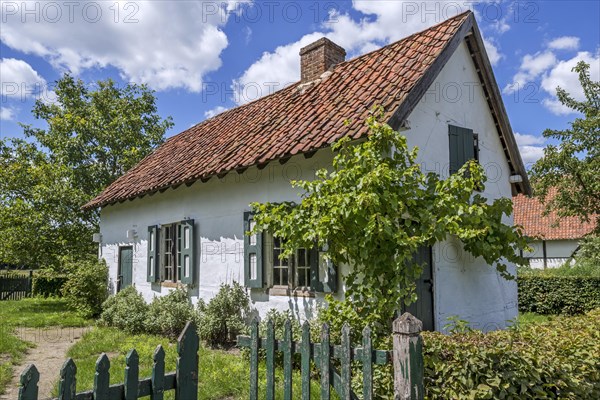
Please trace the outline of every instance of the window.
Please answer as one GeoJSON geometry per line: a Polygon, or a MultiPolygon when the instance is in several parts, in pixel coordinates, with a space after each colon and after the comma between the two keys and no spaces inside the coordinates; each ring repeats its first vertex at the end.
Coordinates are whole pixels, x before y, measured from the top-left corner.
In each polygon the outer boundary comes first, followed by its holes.
{"type": "Polygon", "coordinates": [[[277,295],[289,295],[291,290],[322,292],[333,293],[337,291],[337,268],[333,263],[322,260],[322,256],[328,249],[324,248],[320,250],[316,248],[307,249],[301,248],[296,250],[291,257],[280,259],[283,249],[284,242],[271,234],[261,232],[257,232],[251,235],[247,234],[256,226],[251,212],[247,211],[243,213],[244,219],[243,229],[244,233],[244,281],[246,287],[254,289],[264,289],[270,287],[275,290],[268,292],[277,295]]]}
{"type": "Polygon", "coordinates": [[[148,227],[148,243],[147,248],[148,252],[147,277],[147,282],[170,282],[193,283],[194,267],[194,221],[190,219],[179,222],[148,227]]]}
{"type": "Polygon", "coordinates": [[[293,256],[288,258],[279,258],[283,251],[283,240],[268,234],[268,242],[272,243],[272,257],[267,258],[272,270],[272,286],[277,287],[286,287],[292,289],[310,289],[311,283],[311,269],[310,250],[303,248],[297,249],[293,256]]]}

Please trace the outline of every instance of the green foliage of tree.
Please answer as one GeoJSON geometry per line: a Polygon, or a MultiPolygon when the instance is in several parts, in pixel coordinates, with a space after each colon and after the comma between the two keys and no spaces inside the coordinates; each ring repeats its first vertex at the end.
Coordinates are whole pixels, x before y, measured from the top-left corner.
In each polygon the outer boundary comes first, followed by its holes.
{"type": "MultiPolygon", "coordinates": [[[[600,216],[600,180],[598,172],[600,168],[600,82],[591,81],[589,71],[589,65],[582,61],[572,70],[578,73],[580,82],[585,95],[585,101],[576,100],[562,88],[557,87],[557,97],[562,104],[583,115],[572,122],[570,128],[563,130],[546,129],[543,133],[544,138],[558,140],[558,145],[550,144],[544,150],[544,156],[536,162],[531,171],[533,185],[535,193],[545,202],[551,189],[556,188],[556,196],[547,202],[545,211],[556,210],[559,216],[579,216],[583,222],[600,216]]],[[[597,227],[600,231],[600,223],[597,227]]]]}
{"type": "Polygon", "coordinates": [[[461,240],[466,251],[493,264],[504,277],[511,278],[507,268],[508,263],[523,263],[518,254],[518,248],[526,248],[525,240],[519,231],[503,222],[503,218],[512,214],[512,200],[505,198],[488,201],[475,189],[483,189],[486,180],[482,167],[472,160],[447,179],[442,179],[435,173],[423,173],[416,161],[418,149],[409,150],[404,136],[377,120],[380,114],[377,109],[367,122],[371,132],[367,139],[359,142],[351,142],[349,138],[342,139],[333,145],[335,155],[331,171],[319,170],[314,181],[293,181],[292,185],[303,190],[301,204],[283,203],[251,204],[255,212],[256,230],[266,230],[285,239],[283,257],[290,256],[295,248],[317,245],[322,248],[328,246],[327,257],[337,264],[348,264],[354,267],[345,278],[347,301],[341,304],[329,297],[329,306],[362,319],[363,324],[381,323],[385,327],[403,303],[409,304],[415,301],[414,282],[422,274],[423,266],[412,262],[412,256],[420,246],[432,245],[452,234],[461,240]]]}
{"type": "Polygon", "coordinates": [[[57,266],[63,256],[73,259],[93,252],[95,247],[91,240],[92,232],[97,231],[98,212],[82,212],[80,207],[90,200],[109,184],[154,150],[164,139],[164,134],[173,124],[170,117],[163,120],[158,114],[153,92],[143,85],[130,84],[120,89],[112,80],[98,81],[95,87],[90,88],[81,80],[66,75],[55,85],[56,101],[50,103],[38,100],[33,109],[33,115],[47,124],[47,128],[38,128],[23,124],[25,139],[0,139],[0,262],[28,266],[57,266]]]}

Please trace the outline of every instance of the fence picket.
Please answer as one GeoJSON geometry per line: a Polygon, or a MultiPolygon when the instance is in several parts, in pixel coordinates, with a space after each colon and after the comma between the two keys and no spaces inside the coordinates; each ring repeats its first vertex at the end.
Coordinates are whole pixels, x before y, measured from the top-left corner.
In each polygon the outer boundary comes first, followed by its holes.
{"type": "Polygon", "coordinates": [[[19,400],[38,400],[38,384],[40,375],[35,365],[31,364],[20,374],[20,385],[18,397],[19,400]]]}
{"type": "Polygon", "coordinates": [[[255,317],[251,323],[250,329],[251,333],[250,366],[250,400],[258,400],[258,358],[259,342],[258,321],[255,317]]]}
{"type": "Polygon", "coordinates": [[[188,321],[178,340],[177,350],[178,354],[177,363],[176,376],[177,384],[175,392],[175,400],[197,400],[198,392],[198,358],[199,340],[196,328],[193,323],[188,321]]]}
{"type": "Polygon", "coordinates": [[[350,329],[349,324],[345,323],[342,328],[341,351],[341,359],[340,357],[341,365],[341,390],[340,397],[344,400],[350,400],[351,385],[351,350],[350,333],[350,329]]]}
{"type": "Polygon", "coordinates": [[[124,394],[125,400],[137,400],[138,396],[139,367],[139,357],[137,351],[133,349],[129,351],[126,357],[126,363],[124,381],[124,394]]]}
{"type": "Polygon", "coordinates": [[[368,326],[363,329],[363,351],[362,355],[363,373],[363,400],[372,400],[373,392],[373,379],[372,348],[371,331],[368,326]]]}
{"type": "Polygon", "coordinates": [[[75,364],[72,358],[68,358],[63,365],[60,372],[60,378],[58,392],[58,400],[74,400],[76,397],[76,375],[77,369],[75,364]]]}
{"type": "Polygon", "coordinates": [[[96,370],[94,380],[94,389],[93,387],[94,400],[110,400],[109,388],[110,376],[110,362],[106,353],[102,353],[100,357],[97,359],[96,366],[96,370]]]}
{"type": "Polygon", "coordinates": [[[320,356],[321,382],[321,400],[330,400],[330,375],[331,377],[330,368],[330,342],[329,327],[327,324],[323,324],[321,335],[320,356]]]}
{"type": "Polygon", "coordinates": [[[292,364],[293,344],[292,340],[291,321],[286,319],[285,326],[283,342],[283,357],[284,379],[284,400],[292,400],[292,364]]]}
{"type": "Polygon", "coordinates": [[[274,325],[272,320],[267,321],[266,344],[266,400],[274,400],[275,396],[275,340],[274,325]]]}
{"type": "Polygon", "coordinates": [[[302,328],[301,358],[301,362],[302,396],[302,400],[310,400],[310,371],[311,351],[310,330],[310,326],[308,321],[304,321],[302,328]]]}
{"type": "Polygon", "coordinates": [[[152,367],[152,394],[150,394],[150,400],[163,400],[165,393],[165,351],[160,343],[154,351],[154,356],[152,357],[154,364],[152,367]]]}

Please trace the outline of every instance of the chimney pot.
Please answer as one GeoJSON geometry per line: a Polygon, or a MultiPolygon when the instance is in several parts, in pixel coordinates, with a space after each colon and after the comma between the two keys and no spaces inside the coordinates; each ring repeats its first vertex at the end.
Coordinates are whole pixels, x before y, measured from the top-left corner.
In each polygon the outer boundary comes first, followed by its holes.
{"type": "Polygon", "coordinates": [[[346,54],[345,49],[324,37],[304,47],[300,50],[301,62],[301,83],[307,83],[315,80],[335,65],[345,61],[346,54]]]}

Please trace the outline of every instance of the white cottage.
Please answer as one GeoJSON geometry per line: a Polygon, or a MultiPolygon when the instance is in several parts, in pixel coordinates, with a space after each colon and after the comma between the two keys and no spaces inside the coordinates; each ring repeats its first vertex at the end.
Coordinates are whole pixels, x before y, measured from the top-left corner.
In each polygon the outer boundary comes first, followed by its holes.
{"type": "MultiPolygon", "coordinates": [[[[278,260],[278,241],[267,235],[249,238],[244,235],[251,218],[248,213],[250,202],[299,201],[298,191],[289,185],[290,179],[311,179],[316,169],[332,165],[331,144],[346,134],[357,140],[367,134],[364,122],[374,104],[383,106],[389,125],[405,134],[411,147],[418,146],[422,169],[445,175],[458,169],[466,160],[475,158],[485,167],[489,180],[484,193],[490,200],[530,192],[529,183],[474,16],[468,12],[368,54],[345,62],[345,49],[324,38],[300,50],[301,80],[275,93],[202,122],[168,140],[84,207],[101,209],[101,256],[109,265],[112,292],[133,284],[148,301],[181,284],[189,288],[194,303],[199,298],[210,299],[224,282],[236,281],[246,284],[254,306],[262,316],[270,309],[291,310],[299,319],[310,317],[327,292],[343,298],[345,266],[338,269],[321,265],[316,253],[299,248],[294,258],[285,262],[278,260]]],[[[419,301],[409,309],[423,320],[427,329],[442,329],[450,316],[457,315],[484,331],[501,327],[517,315],[517,290],[515,282],[506,281],[482,259],[467,256],[458,240],[451,237],[419,255],[429,264],[417,286],[419,301]]]]}

